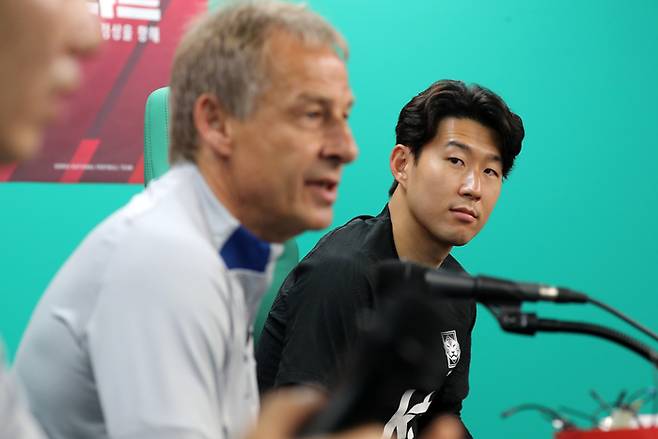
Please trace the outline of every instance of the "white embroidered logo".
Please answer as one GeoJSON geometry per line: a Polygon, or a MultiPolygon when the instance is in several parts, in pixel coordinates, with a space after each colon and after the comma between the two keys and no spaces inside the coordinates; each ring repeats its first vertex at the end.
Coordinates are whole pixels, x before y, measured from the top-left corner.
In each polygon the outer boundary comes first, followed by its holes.
{"type": "Polygon", "coordinates": [[[402,396],[398,410],[387,423],[384,428],[382,439],[388,439],[392,437],[393,433],[397,432],[397,439],[414,439],[415,436],[412,428],[407,429],[409,422],[418,415],[426,413],[431,403],[430,400],[434,392],[427,395],[424,400],[407,410],[412,396],[415,390],[407,390],[402,396]]]}
{"type": "Polygon", "coordinates": [[[452,369],[456,367],[459,361],[461,352],[455,329],[450,331],[446,331],[441,333],[443,339],[444,347],[448,363],[448,368],[452,369]]]}

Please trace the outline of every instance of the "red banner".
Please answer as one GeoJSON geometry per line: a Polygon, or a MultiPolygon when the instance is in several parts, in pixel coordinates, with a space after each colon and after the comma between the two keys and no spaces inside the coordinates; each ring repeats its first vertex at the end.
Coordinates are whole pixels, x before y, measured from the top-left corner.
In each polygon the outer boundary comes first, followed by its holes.
{"type": "Polygon", "coordinates": [[[558,439],[654,439],[658,438],[658,428],[653,427],[651,428],[621,429],[617,430],[603,431],[598,430],[584,431],[577,430],[569,431],[564,431],[556,434],[555,438],[558,439]]]}
{"type": "Polygon", "coordinates": [[[88,2],[90,10],[100,17],[104,44],[99,54],[85,65],[85,84],[69,103],[70,111],[61,121],[47,132],[45,145],[36,159],[18,166],[0,167],[0,181],[32,181],[72,183],[81,182],[102,182],[143,183],[143,145],[144,111],[146,99],[153,90],[167,85],[174,51],[185,27],[194,16],[207,9],[207,0],[96,0],[88,2]]]}

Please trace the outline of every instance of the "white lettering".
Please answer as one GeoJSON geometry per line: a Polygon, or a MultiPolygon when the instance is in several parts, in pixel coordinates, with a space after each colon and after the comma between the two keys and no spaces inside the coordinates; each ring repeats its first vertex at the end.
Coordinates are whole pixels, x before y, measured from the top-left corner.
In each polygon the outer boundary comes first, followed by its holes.
{"type": "Polygon", "coordinates": [[[87,5],[90,12],[104,19],[112,19],[116,18],[134,20],[160,22],[162,15],[160,0],[88,0],[87,5]]]}
{"type": "Polygon", "coordinates": [[[407,429],[409,422],[418,415],[425,413],[428,409],[431,403],[431,398],[434,392],[432,392],[425,397],[423,401],[413,406],[407,411],[414,390],[407,390],[402,397],[398,409],[385,426],[382,438],[387,439],[392,437],[393,433],[397,432],[397,438],[402,439],[414,439],[414,433],[412,428],[407,429]]]}

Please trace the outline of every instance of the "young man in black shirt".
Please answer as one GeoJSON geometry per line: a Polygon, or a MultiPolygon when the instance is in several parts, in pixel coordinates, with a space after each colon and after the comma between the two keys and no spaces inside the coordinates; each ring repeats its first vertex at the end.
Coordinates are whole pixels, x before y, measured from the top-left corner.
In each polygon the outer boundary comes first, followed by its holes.
{"type": "MultiPolygon", "coordinates": [[[[458,272],[465,271],[450,254],[452,247],[467,244],[484,226],[499,196],[503,179],[508,175],[521,148],[524,132],[522,120],[509,109],[501,98],[486,88],[443,79],[435,83],[411,100],[401,111],[396,129],[396,144],[391,153],[390,166],[394,181],[389,193],[390,201],[379,215],[357,217],[326,235],[289,275],[282,286],[270,312],[259,342],[257,357],[259,386],[262,393],[274,387],[301,384],[331,390],[344,367],[346,354],[358,339],[358,319],[361,312],[374,307],[374,265],[386,259],[402,259],[458,272]]],[[[451,429],[459,418],[463,399],[467,396],[471,341],[476,309],[474,301],[447,301],[441,315],[442,333],[446,357],[445,379],[442,385],[429,395],[411,390],[400,396],[399,410],[392,414],[384,432],[386,437],[396,434],[399,439],[416,437],[432,421],[432,432],[451,429]]],[[[460,422],[457,437],[469,434],[460,422]]]]}

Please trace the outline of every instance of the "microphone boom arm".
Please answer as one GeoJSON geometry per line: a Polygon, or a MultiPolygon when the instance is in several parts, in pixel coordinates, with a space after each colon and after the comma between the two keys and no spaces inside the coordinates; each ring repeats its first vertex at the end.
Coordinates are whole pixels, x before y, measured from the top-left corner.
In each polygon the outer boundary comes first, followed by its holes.
{"type": "Polygon", "coordinates": [[[654,367],[658,368],[658,351],[618,331],[594,324],[578,322],[539,318],[535,313],[521,313],[520,304],[507,304],[505,305],[486,305],[487,309],[495,316],[500,326],[504,331],[526,335],[533,335],[537,332],[556,332],[582,334],[604,339],[624,347],[634,352],[651,363],[654,367]]]}

